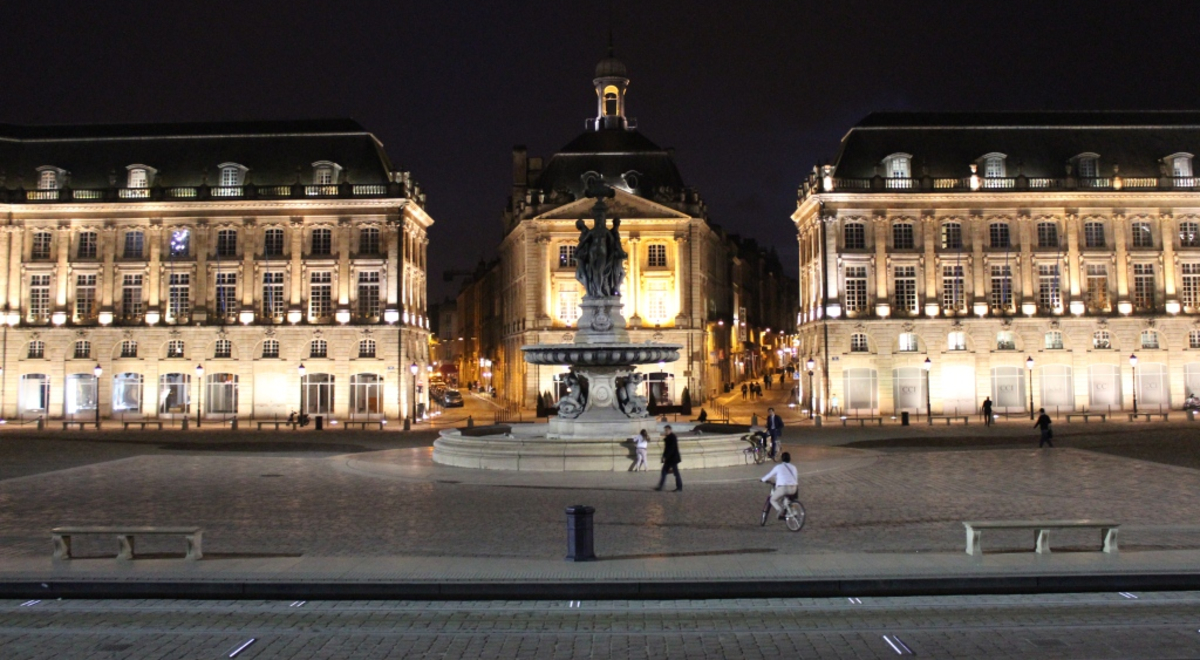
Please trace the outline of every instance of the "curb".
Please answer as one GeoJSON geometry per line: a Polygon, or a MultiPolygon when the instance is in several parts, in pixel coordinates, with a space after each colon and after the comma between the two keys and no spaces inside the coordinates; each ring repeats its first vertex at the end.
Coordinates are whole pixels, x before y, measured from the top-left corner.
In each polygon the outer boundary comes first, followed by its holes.
{"type": "Polygon", "coordinates": [[[664,600],[687,599],[876,597],[1071,593],[1115,591],[1171,591],[1200,590],[1200,573],[1147,573],[1141,574],[1052,575],[1000,577],[871,578],[737,581],[514,582],[488,581],[368,582],[180,581],[127,581],[81,580],[19,581],[0,582],[0,599],[44,598],[128,599],[133,598],[204,599],[411,600],[545,600],[568,599],[609,600],[664,600]]]}

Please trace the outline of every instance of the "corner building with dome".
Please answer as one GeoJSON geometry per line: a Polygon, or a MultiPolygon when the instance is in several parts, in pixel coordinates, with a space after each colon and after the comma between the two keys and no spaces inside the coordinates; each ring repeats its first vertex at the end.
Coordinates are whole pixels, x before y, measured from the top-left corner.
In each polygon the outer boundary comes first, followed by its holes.
{"type": "MultiPolygon", "coordinates": [[[[505,234],[501,245],[498,278],[501,344],[491,366],[500,396],[511,404],[532,409],[540,391],[555,400],[563,393],[565,369],[525,364],[520,346],[572,342],[583,292],[575,277],[576,220],[590,217],[594,200],[584,198],[585,176],[598,177],[615,189],[615,199],[609,201],[609,218],[620,218],[622,245],[629,256],[622,296],[631,342],[658,341],[683,345],[680,361],[646,368],[649,392],[661,404],[679,404],[685,387],[696,404],[727,382],[745,377],[753,365],[732,359],[750,337],[745,326],[749,302],[739,299],[739,288],[731,283],[738,258],[730,249],[728,237],[708,220],[706,207],[698,192],[685,184],[671,150],[660,147],[640,132],[625,111],[629,80],[624,63],[610,56],[596,66],[594,81],[596,114],[585,122],[585,131],[547,160],[530,156],[522,146],[513,150],[513,192],[503,216],[505,234]]],[[[777,331],[793,309],[781,301],[777,311],[752,310],[756,320],[778,317],[777,331]]],[[[789,300],[781,280],[771,279],[764,289],[780,288],[780,301],[789,300]]]]}

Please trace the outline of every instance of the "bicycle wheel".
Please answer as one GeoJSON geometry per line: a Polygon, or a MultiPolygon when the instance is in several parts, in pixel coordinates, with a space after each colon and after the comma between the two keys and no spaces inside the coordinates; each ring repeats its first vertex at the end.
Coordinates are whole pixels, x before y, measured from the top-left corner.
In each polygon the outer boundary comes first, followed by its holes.
{"type": "Polygon", "coordinates": [[[800,531],[804,526],[806,518],[806,512],[803,506],[798,500],[790,503],[788,507],[788,514],[786,518],[786,523],[789,529],[794,532],[800,531]]]}
{"type": "Polygon", "coordinates": [[[770,499],[768,496],[766,503],[762,512],[760,522],[760,526],[765,526],[771,511],[773,510],[770,504],[770,499]]]}
{"type": "Polygon", "coordinates": [[[756,447],[753,453],[754,459],[756,464],[762,464],[765,459],[764,453],[762,449],[756,447]]]}

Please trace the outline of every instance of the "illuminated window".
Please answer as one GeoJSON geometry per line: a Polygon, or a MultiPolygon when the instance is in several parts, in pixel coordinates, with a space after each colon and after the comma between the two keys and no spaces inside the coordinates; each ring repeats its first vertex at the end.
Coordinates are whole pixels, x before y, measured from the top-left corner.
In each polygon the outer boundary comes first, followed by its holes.
{"type": "Polygon", "coordinates": [[[311,272],[310,281],[310,319],[318,321],[324,321],[329,319],[332,315],[332,272],[311,272]]]}
{"type": "Polygon", "coordinates": [[[167,322],[181,323],[186,322],[190,315],[190,274],[184,273],[180,274],[170,274],[169,279],[169,290],[167,316],[167,322]]]}
{"type": "Polygon", "coordinates": [[[1042,222],[1037,225],[1038,248],[1055,248],[1059,247],[1058,230],[1057,223],[1049,222],[1042,222]]]}
{"type": "Polygon", "coordinates": [[[1007,265],[992,265],[991,270],[991,277],[990,304],[992,309],[1000,312],[1012,311],[1013,307],[1012,286],[1012,274],[1011,267],[1007,265]]]}
{"type": "Polygon", "coordinates": [[[1193,168],[1192,167],[1192,155],[1188,154],[1177,154],[1169,157],[1171,165],[1173,176],[1177,178],[1186,177],[1192,177],[1193,168]]]}
{"type": "Polygon", "coordinates": [[[31,322],[47,322],[50,317],[50,275],[31,275],[30,281],[29,318],[31,322]]]}
{"type": "Polygon", "coordinates": [[[942,225],[941,230],[941,247],[944,249],[960,249],[963,247],[962,236],[962,228],[960,223],[954,222],[947,222],[942,225]]]}
{"type": "Polygon", "coordinates": [[[327,256],[331,255],[331,243],[332,233],[330,229],[320,228],[312,230],[311,256],[327,256]]]}
{"type": "Polygon", "coordinates": [[[560,268],[573,268],[577,266],[576,257],[576,253],[577,247],[573,245],[561,245],[559,248],[559,254],[558,259],[560,268]]]}
{"type": "Polygon", "coordinates": [[[1009,227],[1007,223],[997,222],[989,225],[989,233],[990,247],[995,248],[1011,248],[1009,227]]]}
{"type": "Polygon", "coordinates": [[[894,302],[897,313],[915,314],[917,310],[916,273],[915,266],[897,266],[894,270],[894,302]]]}
{"type": "Polygon", "coordinates": [[[91,357],[91,342],[84,340],[75,341],[74,348],[74,359],[87,359],[91,357]]]}
{"type": "Polygon", "coordinates": [[[190,231],[185,229],[172,230],[169,247],[169,253],[171,257],[187,257],[190,252],[190,231]]]}
{"type": "Polygon", "coordinates": [[[1006,177],[1005,157],[999,154],[990,154],[984,157],[984,178],[1002,178],[1006,177]]]}
{"type": "Polygon", "coordinates": [[[1089,264],[1086,268],[1086,279],[1087,293],[1086,300],[1088,308],[1097,311],[1105,311],[1109,308],[1107,268],[1104,264],[1089,264]]]}
{"type": "Polygon", "coordinates": [[[237,273],[219,272],[216,274],[215,295],[215,309],[217,317],[230,322],[236,318],[238,309],[237,290],[237,273]]]}
{"type": "Polygon", "coordinates": [[[264,358],[278,358],[279,354],[280,344],[278,340],[272,339],[267,339],[263,341],[262,356],[264,358]]]}
{"type": "Polygon", "coordinates": [[[37,188],[40,190],[54,190],[59,189],[58,172],[52,169],[42,169],[39,175],[37,188]]]}
{"type": "Polygon", "coordinates": [[[942,306],[947,313],[966,313],[966,307],[964,266],[959,265],[953,266],[943,266],[942,295],[942,306]]]}
{"type": "Polygon", "coordinates": [[[27,358],[34,359],[39,359],[44,358],[45,342],[40,340],[34,340],[29,343],[28,347],[27,358]]]}
{"type": "Polygon", "coordinates": [[[123,340],[121,343],[121,350],[120,357],[125,358],[136,358],[138,349],[137,342],[132,340],[123,340]]]}
{"type": "Polygon", "coordinates": [[[334,172],[332,167],[328,166],[320,166],[315,169],[314,176],[314,183],[317,185],[330,185],[334,183],[334,172]]]}
{"type": "Polygon", "coordinates": [[[78,234],[77,257],[81,259],[94,259],[97,255],[97,236],[96,232],[85,231],[78,234]]]}
{"type": "Polygon", "coordinates": [[[327,352],[328,348],[326,340],[320,339],[311,340],[310,347],[310,358],[323,358],[327,357],[327,352]]]}
{"type": "Polygon", "coordinates": [[[1085,243],[1085,247],[1090,248],[1104,248],[1105,244],[1104,225],[1099,222],[1088,222],[1084,224],[1085,243]]]}
{"type": "Polygon", "coordinates": [[[893,249],[912,249],[914,246],[914,234],[913,225],[909,223],[898,223],[893,226],[893,249]]]}
{"type": "Polygon", "coordinates": [[[1194,348],[1192,349],[1200,348],[1200,330],[1193,330],[1189,332],[1189,348],[1194,348]]]}
{"type": "Polygon", "coordinates": [[[845,303],[847,312],[864,312],[867,307],[867,269],[864,265],[845,268],[846,278],[845,303]]]}
{"type": "Polygon", "coordinates": [[[167,358],[185,358],[185,343],[181,340],[172,340],[167,342],[167,358]]]}
{"type": "Polygon", "coordinates": [[[1093,339],[1093,347],[1096,349],[1112,349],[1110,333],[1105,330],[1099,330],[1094,332],[1093,339]]]}
{"type": "Polygon", "coordinates": [[[1155,298],[1155,283],[1154,268],[1152,264],[1133,264],[1134,278],[1133,303],[1135,308],[1144,311],[1153,309],[1155,298]]]}
{"type": "Polygon", "coordinates": [[[1182,285],[1181,290],[1183,307],[1193,310],[1200,308],[1200,263],[1181,263],[1182,285]]]}
{"type": "Polygon", "coordinates": [[[1154,246],[1151,227],[1150,223],[1146,222],[1131,222],[1132,240],[1132,246],[1135,248],[1153,248],[1154,246]]]}
{"type": "Polygon", "coordinates": [[[844,227],[844,241],[846,249],[865,249],[865,225],[857,222],[847,223],[844,227]]]}
{"type": "Polygon", "coordinates": [[[669,310],[668,301],[669,293],[667,283],[653,282],[648,291],[648,306],[647,308],[649,320],[653,323],[665,323],[668,319],[669,310]]]}
{"type": "Polygon", "coordinates": [[[607,86],[604,91],[604,111],[606,116],[614,116],[618,114],[618,97],[617,88],[613,86],[607,86]]]}
{"type": "Polygon", "coordinates": [[[364,339],[359,341],[359,352],[358,356],[361,358],[372,358],[376,357],[376,342],[371,339],[364,339]]]}
{"type": "Polygon", "coordinates": [[[667,258],[666,245],[662,244],[653,244],[648,246],[648,263],[649,267],[666,267],[667,263],[667,258]]]}
{"type": "Polygon", "coordinates": [[[141,189],[149,187],[149,177],[146,169],[142,168],[133,168],[128,171],[128,176],[127,187],[133,189],[141,189]]]}
{"type": "Polygon", "coordinates": [[[919,345],[916,333],[906,333],[900,333],[898,339],[898,348],[899,352],[917,352],[919,349],[919,345]]]}
{"type": "Polygon", "coordinates": [[[1076,160],[1078,171],[1079,178],[1096,178],[1098,175],[1098,155],[1079,155],[1076,160]]]}
{"type": "Polygon", "coordinates": [[[997,333],[996,346],[998,350],[1014,350],[1016,349],[1014,332],[1010,331],[1001,331],[997,333]]]}
{"type": "Polygon", "coordinates": [[[1158,333],[1152,330],[1146,330],[1141,333],[1141,339],[1140,344],[1142,349],[1159,349],[1159,342],[1158,333]]]}
{"type": "Polygon", "coordinates": [[[358,314],[360,318],[368,320],[379,318],[380,312],[380,271],[360,271],[358,275],[358,290],[357,294],[358,314]]]}
{"type": "Polygon", "coordinates": [[[898,153],[887,157],[883,161],[888,187],[901,188],[906,188],[911,186],[908,180],[911,176],[911,155],[898,153]]]}
{"type": "Polygon", "coordinates": [[[214,358],[232,358],[232,342],[227,339],[220,339],[215,342],[214,351],[214,358]]]}
{"type": "Polygon", "coordinates": [[[97,275],[77,275],[76,280],[75,303],[75,316],[77,321],[86,321],[91,320],[95,317],[96,309],[96,295],[97,275]]]}
{"type": "Polygon", "coordinates": [[[953,331],[948,333],[947,345],[947,349],[951,351],[966,351],[965,331],[953,331]]]}
{"type": "Polygon", "coordinates": [[[120,312],[122,321],[138,322],[142,320],[144,311],[142,298],[143,274],[125,274],[123,278],[122,287],[121,308],[120,312]]]}
{"type": "Polygon", "coordinates": [[[578,319],[580,314],[578,293],[574,285],[564,285],[559,289],[558,298],[558,318],[564,323],[568,325],[574,324],[578,319]]]}
{"type": "Polygon", "coordinates": [[[1200,247],[1200,223],[1190,221],[1180,222],[1179,230],[1180,244],[1183,247],[1200,247]]]}
{"type": "Polygon", "coordinates": [[[274,257],[283,256],[284,248],[284,233],[282,229],[276,228],[266,229],[264,233],[263,254],[267,257],[274,257]]]}
{"type": "Polygon", "coordinates": [[[863,333],[853,333],[851,336],[851,352],[858,353],[864,353],[869,352],[868,336],[863,333]]]}
{"type": "Polygon", "coordinates": [[[1038,293],[1038,307],[1044,312],[1053,312],[1061,309],[1062,305],[1059,269],[1057,265],[1038,265],[1039,288],[1038,293]]]}
{"type": "Polygon", "coordinates": [[[1045,349],[1063,349],[1063,340],[1061,331],[1050,331],[1045,334],[1045,349]]]}
{"type": "Polygon", "coordinates": [[[32,245],[31,258],[37,260],[51,259],[52,234],[49,232],[34,232],[32,239],[32,245]]]}
{"type": "Polygon", "coordinates": [[[242,180],[243,169],[236,165],[222,165],[220,171],[220,187],[233,187],[242,185],[242,180]]]}
{"type": "Polygon", "coordinates": [[[263,276],[262,315],[275,322],[281,322],[285,316],[287,302],[284,296],[284,272],[267,272],[263,276]]]}

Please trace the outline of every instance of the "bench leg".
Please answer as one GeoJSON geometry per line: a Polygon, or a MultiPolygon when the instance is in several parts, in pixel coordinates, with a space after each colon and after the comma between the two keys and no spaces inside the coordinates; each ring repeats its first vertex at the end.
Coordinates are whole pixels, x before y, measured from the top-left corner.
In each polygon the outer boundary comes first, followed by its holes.
{"type": "Polygon", "coordinates": [[[186,543],[187,549],[186,558],[192,560],[197,560],[202,559],[203,555],[202,550],[202,532],[198,532],[194,534],[186,536],[186,543]]]}
{"type": "Polygon", "coordinates": [[[53,559],[71,559],[71,537],[68,535],[60,535],[54,534],[52,538],[54,546],[54,550],[53,559]]]}
{"type": "Polygon", "coordinates": [[[973,556],[977,555],[981,555],[981,530],[969,528],[966,531],[966,553],[973,556]]]}
{"type": "Polygon", "coordinates": [[[1102,530],[1103,546],[1103,552],[1108,553],[1118,553],[1118,528],[1110,528],[1102,530]]]}
{"type": "Polygon", "coordinates": [[[126,535],[122,534],[117,536],[119,547],[118,559],[128,560],[132,560],[134,556],[134,541],[132,535],[126,535]]]}
{"type": "Polygon", "coordinates": [[[1051,551],[1049,545],[1049,529],[1039,529],[1035,531],[1035,549],[1038,554],[1049,554],[1051,551]]]}

